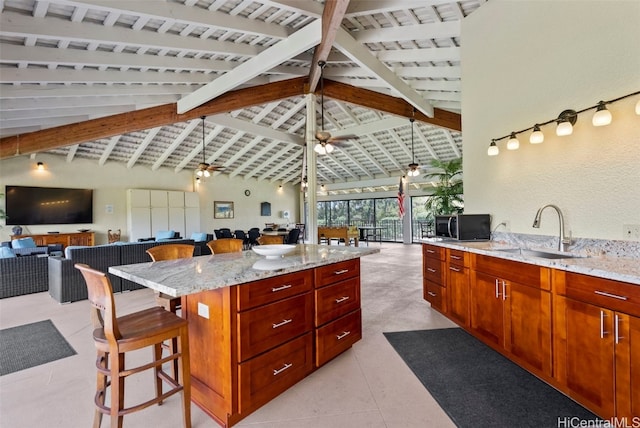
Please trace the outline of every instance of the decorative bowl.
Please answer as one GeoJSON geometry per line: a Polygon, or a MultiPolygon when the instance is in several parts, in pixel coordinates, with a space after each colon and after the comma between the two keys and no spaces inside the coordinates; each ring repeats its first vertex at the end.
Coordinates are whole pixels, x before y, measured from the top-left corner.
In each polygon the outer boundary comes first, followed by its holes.
{"type": "Polygon", "coordinates": [[[280,270],[288,268],[294,266],[296,263],[294,259],[286,258],[281,258],[271,259],[267,258],[258,260],[254,263],[252,267],[257,270],[280,270]]]}
{"type": "Polygon", "coordinates": [[[260,255],[266,256],[267,259],[276,259],[281,257],[291,252],[295,249],[296,245],[280,244],[281,245],[275,244],[277,245],[264,245],[252,247],[252,250],[256,253],[260,255]]]}

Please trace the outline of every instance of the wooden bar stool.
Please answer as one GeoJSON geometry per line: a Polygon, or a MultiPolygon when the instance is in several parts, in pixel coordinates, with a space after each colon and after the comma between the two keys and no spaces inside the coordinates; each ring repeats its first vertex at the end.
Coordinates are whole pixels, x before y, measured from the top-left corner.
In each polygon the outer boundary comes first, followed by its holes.
{"type": "Polygon", "coordinates": [[[214,240],[208,242],[207,245],[213,254],[240,252],[243,250],[243,240],[239,239],[231,238],[223,238],[214,240]]]}
{"type": "Polygon", "coordinates": [[[92,318],[95,329],[93,335],[97,353],[97,385],[95,399],[96,408],[93,427],[100,428],[103,413],[111,416],[111,428],[121,428],[124,415],[140,410],[155,404],[161,405],[164,400],[177,393],[182,393],[182,405],[184,428],[191,428],[191,395],[188,332],[188,324],[186,320],[159,307],[151,308],[117,318],[111,284],[107,275],[84,264],[74,264],[84,277],[88,291],[88,299],[92,307],[92,318]],[[137,405],[125,408],[125,381],[128,376],[150,369],[154,370],[156,392],[155,397],[137,405]],[[153,347],[153,362],[133,368],[125,368],[125,353],[147,347],[153,347]],[[162,343],[173,338],[178,339],[176,352],[162,359],[162,343]],[[162,364],[178,360],[179,372],[179,380],[172,377],[162,370],[162,364]],[[171,387],[166,393],[162,392],[162,381],[167,382],[171,387]],[[105,405],[106,393],[110,386],[110,407],[105,405]]]}

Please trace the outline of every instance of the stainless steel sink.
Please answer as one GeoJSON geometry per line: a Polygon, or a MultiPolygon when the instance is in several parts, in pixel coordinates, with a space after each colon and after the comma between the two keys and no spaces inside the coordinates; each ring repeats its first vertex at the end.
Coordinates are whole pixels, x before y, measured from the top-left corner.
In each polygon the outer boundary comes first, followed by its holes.
{"type": "Polygon", "coordinates": [[[578,258],[582,258],[587,257],[582,255],[567,253],[559,253],[528,249],[520,248],[505,248],[503,249],[496,249],[495,251],[505,252],[523,255],[524,256],[535,257],[547,259],[563,259],[578,258]]]}

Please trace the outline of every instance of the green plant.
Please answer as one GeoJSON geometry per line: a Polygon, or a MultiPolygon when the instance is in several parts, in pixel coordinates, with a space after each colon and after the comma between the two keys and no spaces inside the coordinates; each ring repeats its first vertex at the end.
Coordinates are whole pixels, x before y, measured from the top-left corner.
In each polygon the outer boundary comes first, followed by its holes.
{"type": "Polygon", "coordinates": [[[437,171],[425,174],[427,178],[433,178],[437,179],[435,185],[433,194],[427,200],[425,204],[429,219],[432,220],[435,215],[444,215],[462,212],[464,206],[463,195],[463,182],[461,177],[462,171],[462,157],[448,161],[432,160],[431,166],[437,169],[437,171]]]}

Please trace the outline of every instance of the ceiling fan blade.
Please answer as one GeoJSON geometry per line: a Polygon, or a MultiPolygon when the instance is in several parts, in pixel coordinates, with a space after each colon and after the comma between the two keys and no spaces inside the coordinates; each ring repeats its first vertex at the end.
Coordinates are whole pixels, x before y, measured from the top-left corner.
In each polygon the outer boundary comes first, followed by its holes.
{"type": "Polygon", "coordinates": [[[329,138],[329,142],[340,141],[355,140],[359,139],[359,136],[352,134],[348,134],[350,135],[344,135],[336,136],[329,138]]]}
{"type": "Polygon", "coordinates": [[[215,171],[219,170],[224,169],[224,166],[209,165],[207,168],[208,171],[215,171]]]}

